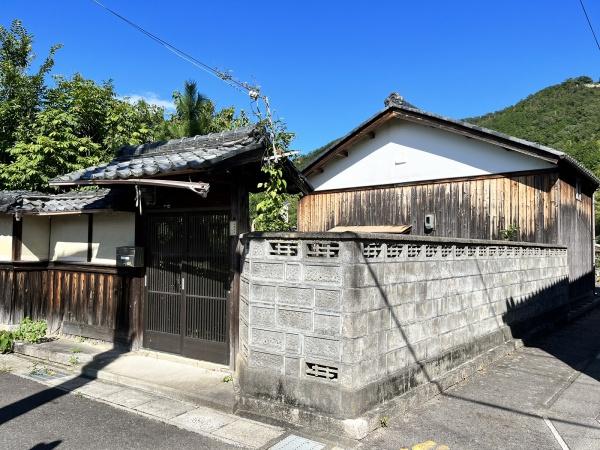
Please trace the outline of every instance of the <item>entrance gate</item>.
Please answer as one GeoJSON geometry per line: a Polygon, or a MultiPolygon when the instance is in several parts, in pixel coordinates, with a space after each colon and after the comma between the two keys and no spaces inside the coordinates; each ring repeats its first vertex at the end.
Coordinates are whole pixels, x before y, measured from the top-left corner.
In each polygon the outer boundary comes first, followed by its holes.
{"type": "Polygon", "coordinates": [[[146,296],[144,319],[144,346],[151,349],[179,354],[188,357],[225,364],[229,362],[227,303],[230,269],[229,240],[228,232],[229,214],[225,211],[154,214],[147,215],[146,296]]]}

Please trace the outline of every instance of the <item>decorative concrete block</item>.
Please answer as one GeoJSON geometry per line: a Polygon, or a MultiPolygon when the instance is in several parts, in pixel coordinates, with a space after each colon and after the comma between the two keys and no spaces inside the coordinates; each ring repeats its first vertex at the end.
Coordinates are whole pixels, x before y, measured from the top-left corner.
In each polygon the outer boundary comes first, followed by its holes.
{"type": "Polygon", "coordinates": [[[342,337],[352,338],[366,335],[369,331],[368,322],[368,315],[363,313],[355,313],[351,314],[344,314],[342,318],[342,337]]]}
{"type": "Polygon", "coordinates": [[[300,377],[301,371],[300,373],[301,361],[299,358],[295,358],[285,357],[285,372],[284,370],[285,375],[296,378],[300,377]]]}
{"type": "Polygon", "coordinates": [[[285,270],[285,277],[286,281],[288,281],[297,282],[301,280],[301,265],[299,264],[286,263],[285,270]]]}
{"type": "Polygon", "coordinates": [[[263,262],[253,261],[251,265],[251,272],[253,277],[261,279],[283,280],[284,276],[284,263],[279,263],[263,262]]]}
{"type": "Polygon", "coordinates": [[[305,282],[312,282],[322,284],[340,285],[342,280],[341,270],[341,266],[321,265],[312,265],[306,264],[304,267],[304,272],[303,274],[305,282]]]}
{"type": "Polygon", "coordinates": [[[266,326],[268,327],[276,325],[275,314],[275,309],[271,307],[265,307],[252,305],[250,309],[250,315],[249,324],[257,326],[266,326]]]}
{"type": "Polygon", "coordinates": [[[309,331],[313,331],[313,317],[311,311],[286,309],[279,307],[277,314],[277,325],[284,329],[288,329],[309,331]]]}
{"type": "Polygon", "coordinates": [[[308,308],[312,308],[314,304],[314,290],[311,288],[296,287],[280,286],[278,289],[278,303],[288,305],[308,308]]]}
{"type": "Polygon", "coordinates": [[[256,302],[275,303],[276,297],[277,295],[275,286],[267,284],[259,284],[253,283],[250,289],[250,293],[252,301],[256,302]]]}
{"type": "Polygon", "coordinates": [[[325,358],[333,361],[337,361],[340,359],[341,351],[341,343],[339,340],[308,336],[306,336],[304,340],[304,348],[307,359],[312,356],[325,358]]]}
{"type": "Polygon", "coordinates": [[[240,297],[243,298],[248,299],[249,293],[249,283],[247,280],[243,279],[241,279],[240,282],[240,297]]]}
{"type": "Polygon", "coordinates": [[[408,344],[406,333],[402,328],[394,328],[386,331],[387,343],[387,350],[393,350],[404,347],[408,344]]]}
{"type": "Polygon", "coordinates": [[[279,371],[283,371],[284,362],[284,358],[282,355],[278,355],[254,350],[250,350],[249,361],[251,367],[270,369],[279,371]]]}
{"type": "Polygon", "coordinates": [[[393,307],[389,316],[390,319],[389,324],[389,328],[397,328],[412,322],[415,320],[415,315],[416,303],[407,303],[397,306],[393,307]]]}
{"type": "Polygon", "coordinates": [[[315,307],[319,309],[337,311],[341,311],[341,293],[339,290],[335,290],[315,289],[315,307]]]}
{"type": "Polygon", "coordinates": [[[302,354],[302,339],[301,341],[302,336],[298,334],[293,334],[287,333],[285,339],[285,353],[290,354],[298,355],[302,354]]]}
{"type": "Polygon", "coordinates": [[[314,330],[315,334],[318,334],[332,336],[340,336],[341,332],[341,318],[339,315],[325,314],[320,314],[314,313],[314,330]]]}
{"type": "Polygon", "coordinates": [[[251,333],[251,338],[250,342],[252,346],[256,346],[265,348],[271,350],[283,351],[284,347],[284,333],[275,331],[256,328],[252,328],[251,333]]]}

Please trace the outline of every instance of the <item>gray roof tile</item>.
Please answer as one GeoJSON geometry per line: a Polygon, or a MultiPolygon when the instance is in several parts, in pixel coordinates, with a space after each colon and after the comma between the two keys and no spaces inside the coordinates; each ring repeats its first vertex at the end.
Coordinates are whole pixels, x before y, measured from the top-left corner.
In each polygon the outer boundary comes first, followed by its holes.
{"type": "Polygon", "coordinates": [[[21,212],[27,214],[34,214],[60,212],[77,212],[102,209],[127,210],[126,206],[130,199],[120,189],[96,189],[98,190],[78,191],[59,194],[50,194],[28,191],[0,191],[0,212],[9,213],[21,212]]]}
{"type": "Polygon", "coordinates": [[[264,146],[264,134],[256,127],[247,127],[231,131],[187,138],[176,139],[164,142],[157,142],[136,146],[127,146],[120,149],[117,153],[117,157],[108,163],[69,173],[51,180],[51,184],[68,183],[78,181],[91,181],[136,178],[140,177],[179,172],[191,169],[200,169],[212,166],[222,161],[247,151],[255,150],[264,146]]]}

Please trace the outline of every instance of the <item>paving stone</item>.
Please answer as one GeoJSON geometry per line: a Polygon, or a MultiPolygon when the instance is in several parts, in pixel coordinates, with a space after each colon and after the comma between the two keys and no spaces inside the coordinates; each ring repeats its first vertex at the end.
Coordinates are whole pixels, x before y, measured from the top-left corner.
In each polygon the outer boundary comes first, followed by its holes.
{"type": "Polygon", "coordinates": [[[266,425],[243,419],[239,419],[225,426],[212,433],[215,435],[241,444],[253,448],[259,448],[265,445],[270,441],[282,435],[284,431],[280,428],[266,425]]]}
{"type": "Polygon", "coordinates": [[[192,405],[168,399],[162,398],[146,403],[142,404],[135,408],[134,409],[144,413],[156,416],[163,419],[171,419],[194,408],[192,405]]]}
{"type": "MultiPolygon", "coordinates": [[[[115,385],[95,380],[93,380],[78,387],[73,391],[81,394],[96,398],[104,399],[109,396],[119,391],[124,390],[124,387],[119,385],[115,385]]],[[[82,383],[81,379],[75,379],[70,381],[76,385],[82,383]]]]}
{"type": "Polygon", "coordinates": [[[239,418],[234,416],[223,414],[209,408],[199,407],[178,416],[174,418],[171,422],[181,427],[194,432],[205,433],[210,433],[234,421],[239,420],[239,418]]]}
{"type": "Polygon", "coordinates": [[[104,398],[104,400],[129,408],[135,408],[143,404],[157,399],[158,397],[138,390],[130,389],[123,389],[112,394],[104,398]]]}

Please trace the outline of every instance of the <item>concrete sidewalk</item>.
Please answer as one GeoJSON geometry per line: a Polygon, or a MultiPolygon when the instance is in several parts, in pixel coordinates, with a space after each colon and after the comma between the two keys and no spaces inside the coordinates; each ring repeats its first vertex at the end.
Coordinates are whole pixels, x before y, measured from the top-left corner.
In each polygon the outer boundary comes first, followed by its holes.
{"type": "Polygon", "coordinates": [[[600,309],[596,309],[554,333],[534,342],[526,342],[524,347],[435,398],[402,416],[388,418],[388,426],[375,431],[361,442],[361,447],[388,449],[410,448],[427,449],[496,449],[500,448],[521,449],[600,449],[600,359],[596,358],[600,351],[600,309]]]}
{"type": "Polygon", "coordinates": [[[228,367],[209,363],[202,363],[175,356],[146,351],[136,352],[123,352],[105,343],[89,341],[82,342],[62,337],[38,344],[15,343],[15,353],[66,366],[65,370],[91,378],[129,386],[149,393],[162,395],[170,398],[216,409],[228,413],[233,413],[235,399],[232,383],[225,380],[230,380],[231,374],[228,367]]]}

